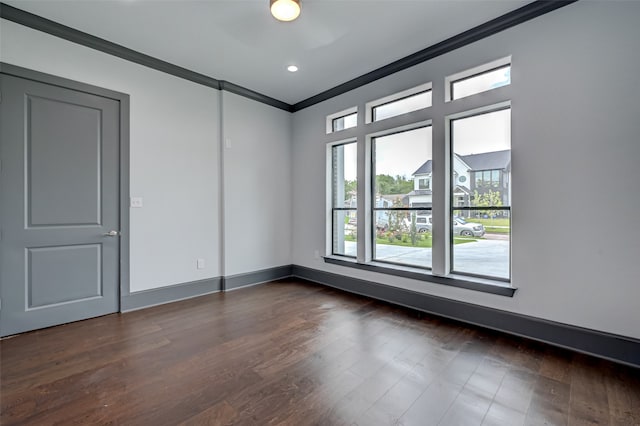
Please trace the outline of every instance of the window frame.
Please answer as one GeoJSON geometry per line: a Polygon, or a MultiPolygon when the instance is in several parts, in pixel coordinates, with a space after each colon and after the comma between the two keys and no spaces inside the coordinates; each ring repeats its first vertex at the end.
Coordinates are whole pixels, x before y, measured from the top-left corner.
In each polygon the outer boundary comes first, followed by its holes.
{"type": "MultiPolygon", "coordinates": [[[[357,256],[348,255],[334,252],[335,246],[334,233],[336,224],[335,223],[335,212],[340,211],[355,211],[357,218],[358,210],[358,206],[354,207],[336,207],[335,203],[333,179],[334,173],[334,160],[333,162],[334,149],[346,145],[354,144],[357,150],[357,139],[352,138],[327,144],[327,184],[329,189],[327,193],[329,199],[328,202],[329,207],[327,221],[330,225],[329,236],[326,252],[333,256],[355,259],[357,256]]],[[[358,180],[356,175],[356,185],[358,180]]],[[[358,241],[356,237],[356,245],[358,241]]]]}
{"type": "Polygon", "coordinates": [[[477,66],[473,67],[457,73],[449,75],[445,77],[445,103],[459,101],[477,96],[481,94],[493,91],[502,87],[511,86],[512,81],[507,85],[482,91],[474,94],[458,98],[454,98],[453,88],[453,84],[457,82],[466,80],[506,67],[512,67],[512,59],[511,55],[477,66]]]}
{"type": "Polygon", "coordinates": [[[378,138],[425,128],[430,128],[433,134],[432,121],[430,120],[390,129],[370,135],[368,135],[369,143],[367,147],[370,161],[369,169],[370,173],[370,183],[369,190],[370,204],[366,212],[371,217],[370,235],[371,237],[369,246],[366,253],[370,253],[369,261],[381,264],[386,264],[428,271],[432,271],[432,266],[429,267],[382,260],[376,258],[376,211],[428,211],[432,212],[432,207],[403,207],[399,208],[387,207],[381,207],[379,208],[375,206],[375,181],[376,177],[375,168],[375,139],[378,138]]]}
{"type": "Polygon", "coordinates": [[[357,105],[328,115],[326,117],[326,125],[325,123],[326,130],[326,134],[330,134],[335,133],[347,131],[347,130],[357,128],[359,119],[358,110],[357,105]],[[335,130],[334,122],[337,120],[356,114],[356,125],[354,126],[338,130],[335,130]]]}
{"type": "MultiPolygon", "coordinates": [[[[454,157],[454,139],[453,125],[456,120],[480,116],[486,114],[507,110],[512,110],[511,101],[506,101],[499,103],[457,113],[445,117],[448,137],[446,142],[449,149],[449,181],[450,179],[449,192],[448,230],[449,236],[448,246],[449,256],[449,263],[448,268],[451,274],[498,281],[498,282],[511,283],[512,271],[512,249],[511,238],[512,232],[511,220],[512,216],[511,209],[511,197],[509,197],[509,206],[455,206],[455,197],[454,190],[456,185],[452,178],[454,157]],[[456,271],[454,267],[454,234],[453,230],[454,224],[454,211],[481,211],[484,210],[509,211],[509,264],[508,266],[509,274],[508,278],[499,277],[472,273],[461,271],[456,271]]],[[[492,171],[497,169],[489,169],[480,172],[492,171]]]]}
{"type": "Polygon", "coordinates": [[[411,113],[429,108],[431,108],[433,104],[433,97],[432,82],[428,82],[378,99],[365,103],[365,124],[377,123],[403,116],[411,113]],[[431,105],[404,113],[378,120],[375,119],[375,109],[379,107],[409,98],[426,92],[431,92],[432,96],[432,100],[431,105]]]}
{"type": "MultiPolygon", "coordinates": [[[[332,221],[326,221],[327,239],[327,248],[324,262],[336,265],[411,279],[414,283],[398,281],[394,286],[419,290],[417,286],[421,282],[428,285],[438,284],[509,297],[513,297],[517,289],[512,281],[459,274],[451,270],[452,245],[451,224],[449,218],[453,201],[451,197],[450,147],[450,119],[470,113],[471,109],[494,108],[501,103],[510,106],[514,86],[512,78],[511,84],[456,100],[453,104],[449,104],[449,79],[466,75],[472,75],[487,70],[487,65],[513,65],[511,55],[455,74],[445,74],[446,70],[436,70],[427,83],[370,101],[326,117],[336,118],[364,108],[364,117],[358,117],[358,126],[347,130],[341,140],[328,129],[325,141],[327,145],[356,140],[357,144],[357,174],[358,184],[357,217],[357,255],[355,259],[332,254],[332,221]],[[373,249],[375,242],[375,218],[373,210],[375,203],[371,150],[372,138],[425,126],[432,126],[432,149],[434,161],[442,162],[431,174],[430,188],[432,192],[432,231],[433,237],[431,270],[403,264],[386,263],[374,260],[373,249]],[[431,89],[432,106],[372,122],[372,107],[386,102],[390,102],[421,92],[415,88],[431,89]],[[437,82],[434,87],[431,82],[437,82]]],[[[327,198],[327,219],[331,213],[331,199],[327,198]]],[[[509,176],[510,190],[513,177],[509,176]]],[[[327,197],[331,197],[331,192],[327,190],[327,197]]],[[[428,210],[419,206],[416,210],[428,210]]],[[[465,178],[471,184],[469,175],[465,178]]],[[[510,264],[512,259],[510,244],[510,264]]]]}

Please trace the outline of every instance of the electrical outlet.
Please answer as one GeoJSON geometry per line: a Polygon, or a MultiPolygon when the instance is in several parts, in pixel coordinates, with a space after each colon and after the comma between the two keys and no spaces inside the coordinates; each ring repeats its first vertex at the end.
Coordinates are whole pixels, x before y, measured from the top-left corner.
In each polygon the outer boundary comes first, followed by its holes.
{"type": "Polygon", "coordinates": [[[196,262],[197,269],[204,269],[205,267],[205,259],[201,258],[198,258],[196,262]]]}
{"type": "Polygon", "coordinates": [[[130,200],[130,207],[133,208],[142,208],[143,206],[143,198],[141,197],[131,197],[130,200]]]}

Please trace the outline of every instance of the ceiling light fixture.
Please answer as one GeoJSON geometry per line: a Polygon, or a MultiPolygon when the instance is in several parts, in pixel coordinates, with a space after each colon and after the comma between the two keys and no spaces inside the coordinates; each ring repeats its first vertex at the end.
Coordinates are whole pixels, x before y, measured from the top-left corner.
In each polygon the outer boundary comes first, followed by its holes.
{"type": "Polygon", "coordinates": [[[301,8],[300,4],[300,0],[270,0],[270,9],[272,14],[276,19],[287,22],[295,20],[300,14],[301,8]]]}
{"type": "Polygon", "coordinates": [[[288,71],[293,73],[294,72],[298,71],[298,67],[294,65],[289,65],[287,68],[288,71]]]}

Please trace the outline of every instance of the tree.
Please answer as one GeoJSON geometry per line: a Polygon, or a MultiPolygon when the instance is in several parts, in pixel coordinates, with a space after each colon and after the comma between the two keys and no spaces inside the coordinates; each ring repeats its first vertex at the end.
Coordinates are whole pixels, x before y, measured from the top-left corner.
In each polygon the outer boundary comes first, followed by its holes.
{"type": "Polygon", "coordinates": [[[386,174],[376,175],[376,192],[379,194],[389,195],[392,194],[406,194],[410,192],[413,188],[413,180],[408,179],[403,176],[398,175],[394,177],[386,174]]]}
{"type": "Polygon", "coordinates": [[[355,180],[346,180],[344,181],[345,189],[345,194],[349,194],[353,193],[354,195],[357,191],[357,181],[355,180]]]}
{"type": "MultiPolygon", "coordinates": [[[[475,207],[502,207],[502,199],[500,191],[495,191],[489,190],[481,194],[475,189],[473,199],[471,204],[475,207]]],[[[481,214],[487,215],[491,217],[495,214],[492,210],[488,209],[488,210],[477,211],[481,214]]]]}

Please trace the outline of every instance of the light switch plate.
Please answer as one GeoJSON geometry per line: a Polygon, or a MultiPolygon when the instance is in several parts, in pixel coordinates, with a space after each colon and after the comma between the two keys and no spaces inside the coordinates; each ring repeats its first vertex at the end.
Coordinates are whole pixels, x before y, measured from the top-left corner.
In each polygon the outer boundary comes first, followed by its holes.
{"type": "Polygon", "coordinates": [[[130,202],[130,207],[133,208],[142,208],[143,206],[143,198],[141,197],[131,197],[130,202]]]}
{"type": "Polygon", "coordinates": [[[198,258],[196,263],[197,265],[197,269],[204,269],[205,267],[205,259],[201,258],[198,258]]]}

